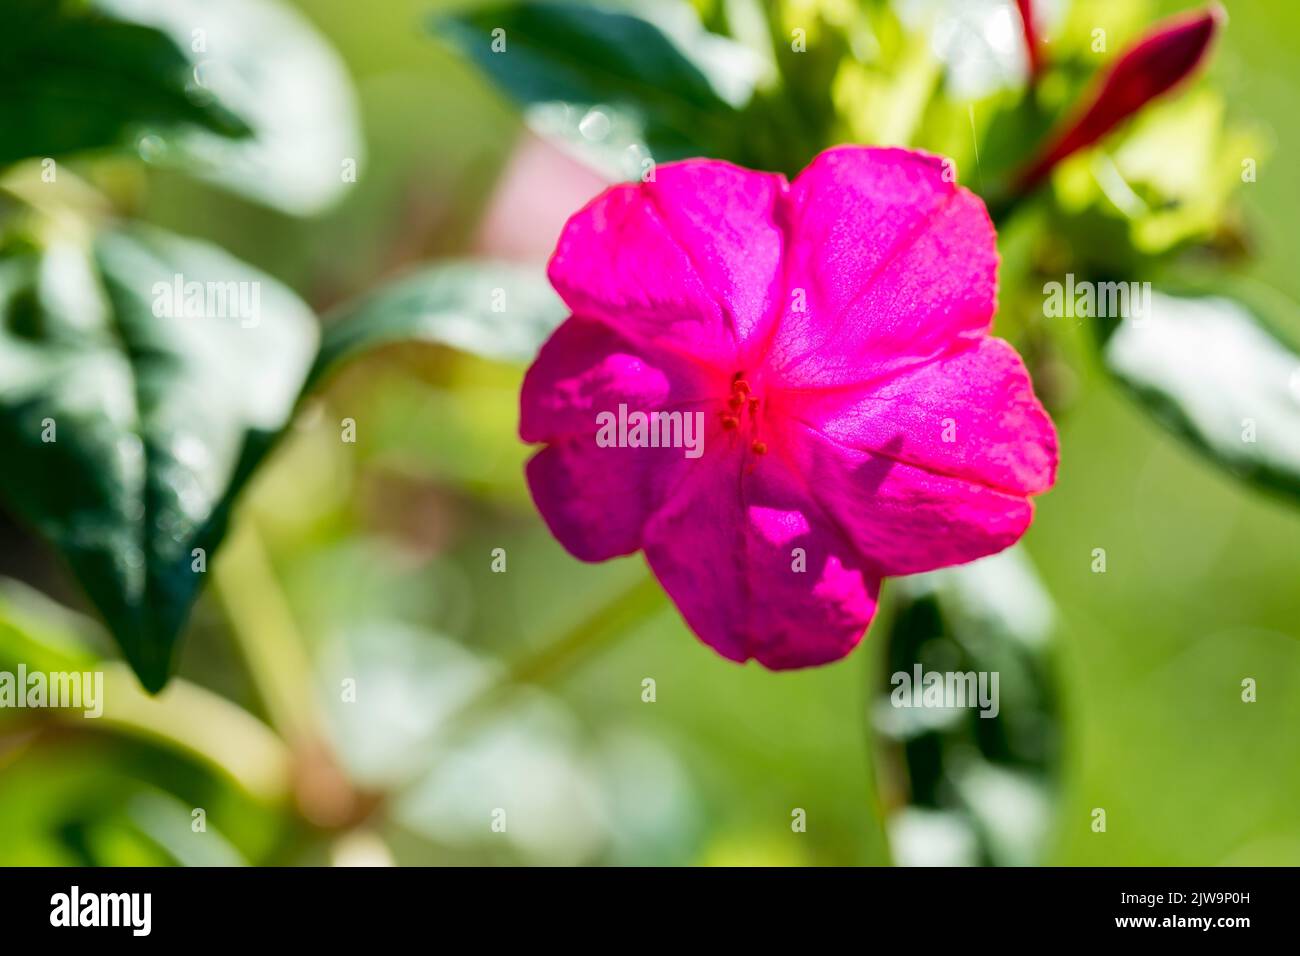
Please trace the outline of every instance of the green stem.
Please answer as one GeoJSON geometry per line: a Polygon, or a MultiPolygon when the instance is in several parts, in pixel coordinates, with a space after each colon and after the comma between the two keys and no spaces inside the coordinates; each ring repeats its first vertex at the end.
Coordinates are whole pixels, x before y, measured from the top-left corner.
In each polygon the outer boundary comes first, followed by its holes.
{"type": "Polygon", "coordinates": [[[616,639],[631,632],[637,624],[662,606],[662,592],[656,580],[648,574],[641,577],[617,597],[583,619],[561,638],[513,662],[500,677],[446,719],[442,733],[447,740],[458,736],[474,726],[508,692],[524,685],[544,684],[561,676],[616,639]]]}
{"type": "MultiPolygon", "coordinates": [[[[250,795],[267,804],[283,802],[289,793],[291,774],[291,752],[269,727],[231,702],[203,688],[176,677],[158,696],[145,695],[131,671],[124,664],[103,664],[105,705],[102,720],[105,726],[164,743],[170,747],[187,752],[229,777],[250,795]]],[[[100,721],[86,721],[78,711],[58,712],[77,727],[89,727],[100,721]]]]}
{"type": "Polygon", "coordinates": [[[255,526],[248,521],[239,522],[225,544],[220,560],[214,568],[213,589],[229,620],[229,631],[245,662],[252,681],[266,709],[271,725],[290,743],[322,739],[323,717],[310,680],[313,670],[288,602],[278,585],[275,570],[255,526]]]}

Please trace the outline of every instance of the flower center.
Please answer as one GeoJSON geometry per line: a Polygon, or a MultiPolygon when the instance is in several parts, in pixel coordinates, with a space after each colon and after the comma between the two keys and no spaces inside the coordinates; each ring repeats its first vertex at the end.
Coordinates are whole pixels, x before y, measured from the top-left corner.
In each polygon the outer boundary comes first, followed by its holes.
{"type": "Polygon", "coordinates": [[[720,422],[723,429],[743,435],[750,439],[750,451],[757,455],[767,454],[767,444],[758,437],[762,400],[754,395],[752,388],[743,371],[738,371],[733,376],[731,382],[731,390],[724,407],[719,413],[720,422]]]}

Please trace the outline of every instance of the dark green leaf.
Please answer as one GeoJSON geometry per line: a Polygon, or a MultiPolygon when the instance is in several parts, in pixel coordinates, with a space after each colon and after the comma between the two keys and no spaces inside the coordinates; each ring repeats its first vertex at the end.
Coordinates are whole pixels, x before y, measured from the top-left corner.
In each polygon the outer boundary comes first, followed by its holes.
{"type": "Polygon", "coordinates": [[[284,6],[264,0],[229,0],[218,5],[194,0],[12,0],[0,10],[0,164],[31,157],[56,157],[83,150],[129,146],[150,162],[174,165],[266,204],[297,214],[313,213],[340,195],[354,177],[362,152],[350,83],[341,62],[303,17],[284,6]]]}
{"type": "Polygon", "coordinates": [[[122,228],[104,232],[87,249],[69,240],[0,258],[0,444],[10,450],[0,476],[0,493],[7,507],[46,537],[66,559],[146,688],[157,691],[170,675],[175,644],[205,575],[194,569],[196,548],[210,561],[226,530],[232,500],[291,414],[317,341],[312,313],[288,289],[216,248],[151,230],[122,228]],[[177,283],[185,283],[180,301],[173,300],[177,283]]]}
{"type": "Polygon", "coordinates": [[[1173,296],[1155,292],[1151,298],[1150,316],[1120,321],[1103,348],[1107,366],[1167,428],[1184,437],[1211,459],[1242,479],[1295,498],[1300,496],[1300,355],[1268,328],[1261,305],[1295,313],[1294,304],[1268,301],[1256,292],[1249,303],[1219,295],[1173,296]]]}
{"type": "Polygon", "coordinates": [[[551,332],[567,316],[567,309],[551,288],[540,268],[510,263],[459,261],[445,263],[408,275],[342,309],[329,323],[311,380],[312,384],[357,354],[383,345],[412,340],[451,347],[495,360],[524,362],[531,359],[551,332]]]}
{"type": "MultiPolygon", "coordinates": [[[[642,138],[656,162],[701,155],[739,159],[743,135],[736,104],[719,94],[704,68],[690,57],[700,52],[721,62],[740,51],[725,38],[705,35],[707,42],[689,53],[654,25],[638,17],[571,4],[513,2],[439,18],[433,23],[437,33],[458,47],[524,108],[561,102],[572,108],[575,130],[590,108],[609,107],[610,116],[594,116],[580,138],[602,141],[627,118],[640,127],[642,138]]],[[[737,70],[731,100],[748,98],[742,70],[737,70]]]]}
{"type": "Polygon", "coordinates": [[[1059,774],[1059,720],[1050,646],[1052,606],[1025,554],[1015,549],[960,567],[902,579],[893,584],[901,596],[885,640],[886,666],[872,716],[880,747],[881,792],[889,814],[888,825],[895,861],[908,864],[1026,865],[1037,864],[1054,811],[1059,774]],[[935,673],[961,696],[940,706],[920,695],[935,673]],[[972,675],[973,684],[959,684],[955,675],[972,675]]]}
{"type": "Polygon", "coordinates": [[[343,63],[309,22],[286,4],[262,0],[95,0],[97,6],[117,17],[161,30],[189,55],[197,95],[230,109],[252,131],[249,137],[235,140],[192,127],[182,130],[147,154],[152,161],[177,164],[186,170],[264,204],[298,215],[314,213],[338,198],[353,181],[363,152],[351,83],[343,63]]]}
{"type": "Polygon", "coordinates": [[[132,144],[147,132],[167,133],[182,127],[197,127],[222,136],[237,136],[249,131],[241,120],[193,86],[193,65],[173,40],[148,26],[116,20],[75,0],[7,0],[0,10],[0,165],[29,157],[57,156],[71,151],[132,144]]]}

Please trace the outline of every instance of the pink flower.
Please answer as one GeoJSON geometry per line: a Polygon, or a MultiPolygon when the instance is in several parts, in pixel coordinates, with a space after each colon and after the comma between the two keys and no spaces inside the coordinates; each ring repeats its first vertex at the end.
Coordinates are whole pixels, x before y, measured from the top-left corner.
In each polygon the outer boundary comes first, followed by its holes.
{"type": "Polygon", "coordinates": [[[545,344],[522,385],[520,432],[525,441],[547,443],[526,468],[532,495],[552,533],[575,557],[594,562],[644,549],[649,565],[698,637],[726,657],[779,669],[840,659],[859,641],[874,613],[881,578],[960,563],[1004,549],[1023,535],[1033,515],[1029,496],[1051,487],[1057,462],[1056,435],[1013,348],[987,334],[996,305],[996,234],[980,199],[952,183],[940,158],[900,149],[842,147],[823,153],[793,181],[716,161],[692,160],[658,167],[656,182],[612,186],[569,220],[550,264],[549,278],[574,313],[545,344]],[[601,447],[598,419],[620,411],[701,413],[704,453],[695,459],[682,447],[601,447]]]}

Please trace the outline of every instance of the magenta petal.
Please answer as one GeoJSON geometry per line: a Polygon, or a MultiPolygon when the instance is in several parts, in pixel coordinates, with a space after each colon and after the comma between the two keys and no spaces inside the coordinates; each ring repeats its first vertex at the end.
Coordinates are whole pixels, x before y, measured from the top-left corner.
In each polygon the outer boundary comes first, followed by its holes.
{"type": "Polygon", "coordinates": [[[842,658],[857,644],[875,612],[879,579],[864,566],[851,545],[808,496],[800,483],[773,462],[740,477],[740,456],[732,457],[732,471],[695,469],[645,529],[644,546],[650,565],[694,632],[722,655],[740,662],[752,657],[768,668],[781,669],[817,665],[842,658]]]}
{"type": "Polygon", "coordinates": [[[520,437],[527,442],[549,441],[565,436],[578,435],[595,436],[597,413],[616,410],[621,402],[631,409],[647,411],[695,402],[709,394],[709,384],[703,370],[682,357],[636,344],[601,323],[572,317],[556,328],[525,376],[520,398],[520,437]]]}
{"type": "Polygon", "coordinates": [[[682,479],[685,459],[679,449],[597,448],[592,437],[570,438],[546,446],[527,463],[526,474],[529,488],[536,505],[552,534],[571,554],[583,561],[598,561],[635,552],[642,547],[642,530],[649,519],[665,502],[672,487],[682,479]]]}
{"type": "Polygon", "coordinates": [[[791,247],[787,254],[789,292],[770,361],[788,383],[826,385],[853,383],[884,377],[952,347],[956,337],[973,338],[987,331],[995,309],[997,255],[994,230],[981,200],[951,181],[950,169],[939,158],[907,150],[842,147],[822,153],[795,181],[790,192],[791,247]]]}
{"type": "Polygon", "coordinates": [[[798,468],[823,510],[835,520],[860,553],[864,563],[882,576],[917,573],[972,560],[1004,549],[1020,538],[1032,519],[1032,506],[1026,497],[995,490],[977,482],[933,473],[889,457],[891,449],[870,453],[840,445],[801,424],[802,437],[792,434],[783,446],[792,468],[798,468]]]}
{"type": "Polygon", "coordinates": [[[1045,491],[1054,482],[1057,460],[1057,439],[1053,425],[1034,394],[1029,376],[1018,354],[1005,341],[985,337],[974,346],[903,373],[877,387],[809,393],[800,404],[798,416],[818,432],[841,445],[868,452],[874,451],[941,475],[949,475],[1021,496],[1045,491]]]}
{"type": "Polygon", "coordinates": [[[776,208],[787,187],[783,177],[750,171],[719,161],[694,160],[657,168],[655,181],[612,187],[578,213],[567,223],[549,267],[550,281],[575,313],[602,321],[637,342],[671,341],[673,348],[703,359],[733,364],[738,348],[764,331],[778,297],[783,235],[776,224],[776,208]]]}
{"type": "Polygon", "coordinates": [[[596,561],[638,550],[642,526],[663,500],[668,487],[677,481],[685,459],[681,449],[599,447],[596,442],[598,413],[616,413],[620,403],[633,412],[683,407],[702,396],[707,386],[698,367],[675,355],[659,354],[631,342],[601,323],[571,317],[552,334],[526,375],[521,394],[520,436],[526,441],[553,442],[530,461],[526,473],[533,498],[553,534],[571,553],[583,560],[596,561]]]}

